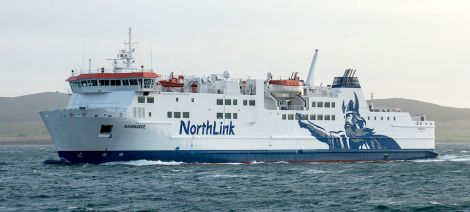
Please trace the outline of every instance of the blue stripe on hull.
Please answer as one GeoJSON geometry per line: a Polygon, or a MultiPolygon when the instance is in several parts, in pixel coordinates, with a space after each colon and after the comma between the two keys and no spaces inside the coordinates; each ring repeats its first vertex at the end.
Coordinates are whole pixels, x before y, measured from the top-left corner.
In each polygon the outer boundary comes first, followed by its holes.
{"type": "Polygon", "coordinates": [[[178,161],[192,163],[196,162],[203,163],[226,163],[233,162],[246,163],[256,161],[272,162],[277,161],[302,162],[325,161],[372,161],[395,160],[409,160],[416,159],[435,158],[438,154],[431,150],[357,150],[353,151],[307,150],[283,150],[275,151],[271,150],[267,151],[260,150],[238,151],[213,151],[199,150],[195,151],[185,150],[180,150],[176,151],[80,151],[58,151],[59,157],[73,163],[91,163],[98,164],[113,161],[149,160],[172,161],[178,161]]]}

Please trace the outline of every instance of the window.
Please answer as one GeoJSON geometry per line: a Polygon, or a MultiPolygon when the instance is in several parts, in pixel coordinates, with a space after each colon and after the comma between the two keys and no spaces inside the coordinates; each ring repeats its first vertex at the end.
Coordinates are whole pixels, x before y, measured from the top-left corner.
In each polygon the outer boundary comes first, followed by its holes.
{"type": "Polygon", "coordinates": [[[225,119],[231,119],[231,113],[225,113],[225,119]]]}
{"type": "Polygon", "coordinates": [[[122,80],[123,86],[129,86],[129,82],[126,78],[125,80],[122,80]]]}
{"type": "Polygon", "coordinates": [[[152,114],[151,113],[150,111],[148,114],[148,115],[150,118],[152,114]]]}
{"type": "Polygon", "coordinates": [[[335,118],[335,115],[332,115],[331,117],[331,121],[332,119],[334,122],[335,118]]]}
{"type": "Polygon", "coordinates": [[[93,86],[97,86],[97,80],[91,80],[91,85],[93,86]]]}
{"type": "Polygon", "coordinates": [[[282,114],[282,120],[286,120],[287,116],[286,114],[282,114]]]}
{"type": "Polygon", "coordinates": [[[374,120],[377,120],[376,116],[374,116],[374,120]]]}
{"type": "Polygon", "coordinates": [[[393,120],[396,121],[396,117],[393,117],[393,120]]]}
{"type": "Polygon", "coordinates": [[[147,103],[154,103],[154,97],[147,97],[147,103]]]}
{"type": "Polygon", "coordinates": [[[312,107],[316,107],[316,102],[312,102],[312,107]]]}
{"type": "Polygon", "coordinates": [[[225,105],[231,105],[231,99],[225,99],[225,105]]]}
{"type": "Polygon", "coordinates": [[[109,80],[99,80],[99,85],[102,86],[109,86],[109,80]]]}
{"type": "Polygon", "coordinates": [[[217,105],[223,105],[223,99],[217,99],[217,102],[216,100],[217,105]]]}
{"type": "Polygon", "coordinates": [[[317,107],[323,107],[323,102],[318,102],[317,105],[317,107]]]}
{"type": "Polygon", "coordinates": [[[330,108],[330,102],[325,102],[325,106],[324,104],[325,108],[330,108]]]}
{"type": "Polygon", "coordinates": [[[194,102],[194,98],[191,98],[191,102],[194,102]]]}
{"type": "Polygon", "coordinates": [[[316,120],[316,115],[312,114],[310,114],[310,120],[316,120]]]}
{"type": "Polygon", "coordinates": [[[288,114],[288,120],[293,120],[294,119],[294,115],[292,114],[288,114]]]}
{"type": "Polygon", "coordinates": [[[370,120],[370,116],[369,117],[368,115],[367,120],[370,120]]]}
{"type": "Polygon", "coordinates": [[[179,98],[177,96],[176,98],[176,102],[179,102],[179,98]]]}
{"type": "Polygon", "coordinates": [[[153,87],[153,80],[151,79],[144,79],[144,88],[149,88],[153,87]]]}
{"type": "Polygon", "coordinates": [[[335,108],[335,102],[332,102],[331,105],[332,108],[335,108]]]}
{"type": "Polygon", "coordinates": [[[308,116],[309,118],[308,114],[303,114],[303,120],[308,120],[308,116]]]}
{"type": "Polygon", "coordinates": [[[255,100],[249,100],[249,105],[251,106],[255,106],[255,100]]]}
{"type": "Polygon", "coordinates": [[[382,115],[381,120],[383,120],[383,116],[382,115]]]}
{"type": "Polygon", "coordinates": [[[295,115],[295,120],[299,120],[299,116],[295,115]]]}
{"type": "Polygon", "coordinates": [[[232,103],[233,101],[233,105],[237,105],[237,99],[233,99],[232,103]]]}
{"type": "Polygon", "coordinates": [[[172,112],[167,112],[167,118],[172,118],[172,112]]]}
{"type": "Polygon", "coordinates": [[[139,96],[138,99],[138,103],[145,103],[145,97],[141,96],[139,96]]]}
{"type": "Polygon", "coordinates": [[[233,119],[237,119],[238,118],[238,114],[237,113],[233,113],[233,119]]]}
{"type": "Polygon", "coordinates": [[[181,118],[181,112],[174,112],[174,118],[181,118]]]}
{"type": "Polygon", "coordinates": [[[131,79],[130,78],[129,83],[131,86],[135,86],[138,85],[137,80],[138,79],[131,79]]]}
{"type": "Polygon", "coordinates": [[[330,115],[325,115],[325,120],[330,120],[330,115]]]}
{"type": "Polygon", "coordinates": [[[217,119],[223,119],[223,113],[217,113],[217,119]]]}
{"type": "Polygon", "coordinates": [[[388,122],[390,119],[390,117],[387,117],[388,122]]]}
{"type": "Polygon", "coordinates": [[[243,100],[243,105],[246,106],[247,106],[247,100],[245,100],[247,99],[243,100]]]}
{"type": "Polygon", "coordinates": [[[317,115],[317,120],[323,120],[323,115],[317,115]]]}
{"type": "Polygon", "coordinates": [[[189,118],[189,112],[183,112],[183,118],[189,118]]]}

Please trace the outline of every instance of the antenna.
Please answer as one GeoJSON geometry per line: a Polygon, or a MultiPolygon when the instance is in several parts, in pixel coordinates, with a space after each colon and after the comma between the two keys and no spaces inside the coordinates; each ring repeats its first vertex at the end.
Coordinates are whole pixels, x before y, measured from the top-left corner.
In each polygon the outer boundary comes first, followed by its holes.
{"type": "Polygon", "coordinates": [[[153,44],[151,39],[150,55],[150,71],[153,71],[153,44]]]}
{"type": "Polygon", "coordinates": [[[369,105],[371,112],[374,108],[374,93],[373,92],[369,93],[371,94],[370,99],[370,107],[369,105]]]}
{"type": "Polygon", "coordinates": [[[318,49],[315,49],[315,51],[312,60],[307,77],[306,81],[306,85],[310,87],[312,87],[314,83],[314,71],[318,54],[318,49]]]}
{"type": "Polygon", "coordinates": [[[91,73],[91,58],[89,58],[89,63],[88,72],[91,73]]]}

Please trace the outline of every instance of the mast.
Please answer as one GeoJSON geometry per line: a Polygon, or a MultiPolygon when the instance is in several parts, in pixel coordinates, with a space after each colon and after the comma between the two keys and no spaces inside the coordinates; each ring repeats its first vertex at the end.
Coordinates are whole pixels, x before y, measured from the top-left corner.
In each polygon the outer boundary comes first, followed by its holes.
{"type": "Polygon", "coordinates": [[[309,87],[313,87],[314,73],[314,71],[318,54],[318,49],[315,49],[315,51],[312,60],[307,77],[306,81],[306,85],[309,87]]]}

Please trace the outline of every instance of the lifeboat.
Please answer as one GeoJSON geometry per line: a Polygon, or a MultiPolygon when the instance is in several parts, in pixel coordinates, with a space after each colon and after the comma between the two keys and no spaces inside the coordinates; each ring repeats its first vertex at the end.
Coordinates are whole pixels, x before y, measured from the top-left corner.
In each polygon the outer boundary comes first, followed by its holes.
{"type": "Polygon", "coordinates": [[[184,86],[184,77],[183,75],[179,75],[177,78],[173,76],[173,72],[167,80],[161,80],[159,81],[160,85],[166,88],[183,88],[184,86]]]}
{"type": "Polygon", "coordinates": [[[298,76],[298,72],[294,72],[289,79],[271,80],[268,81],[268,86],[270,90],[276,93],[302,93],[304,83],[300,80],[298,76]]]}

